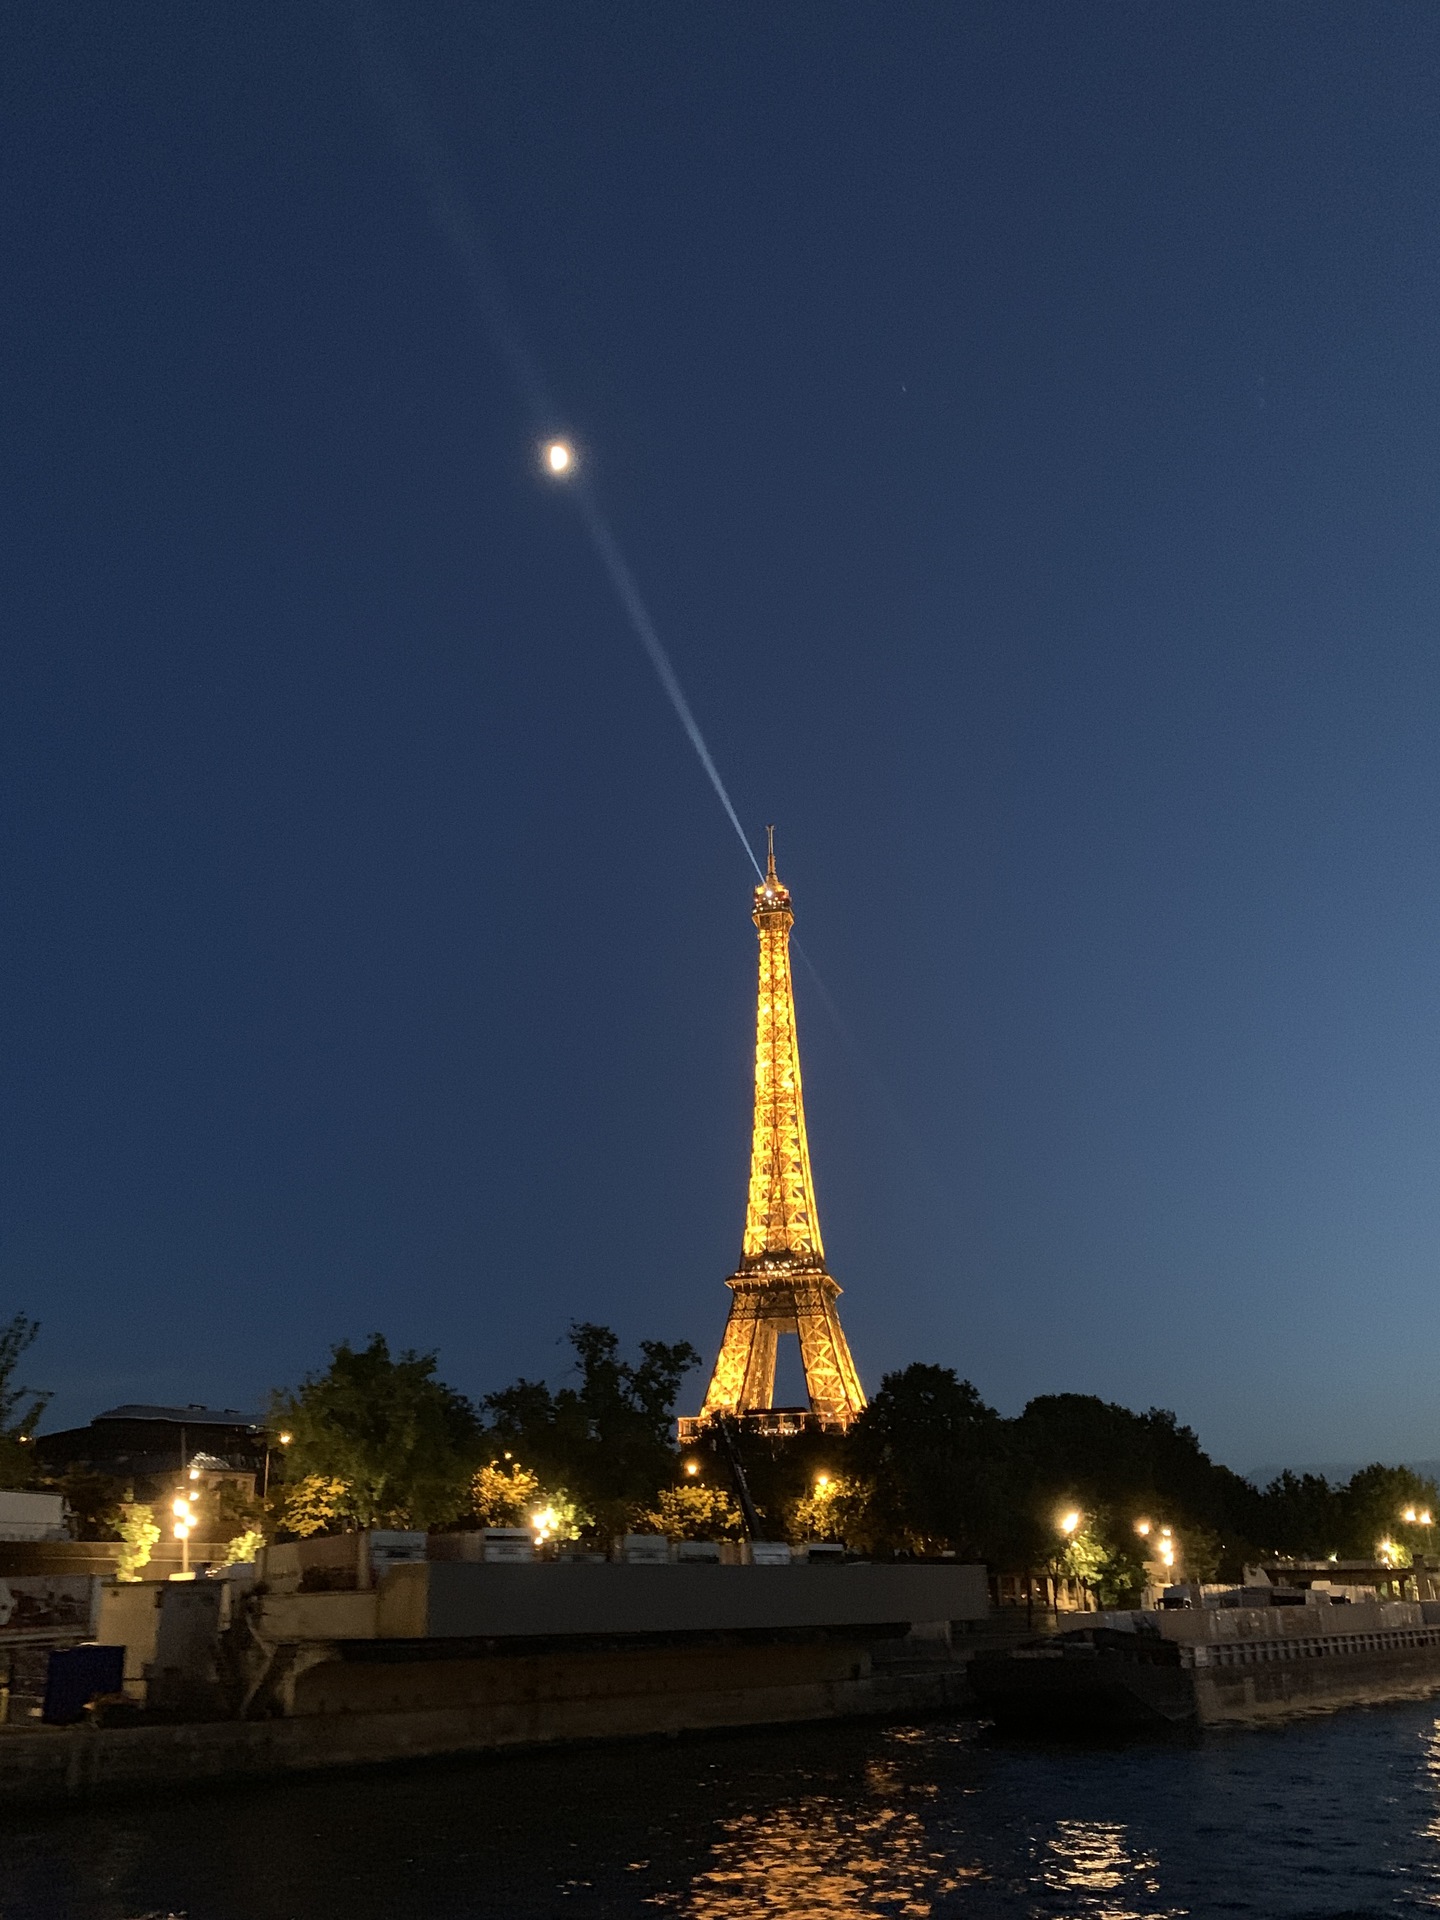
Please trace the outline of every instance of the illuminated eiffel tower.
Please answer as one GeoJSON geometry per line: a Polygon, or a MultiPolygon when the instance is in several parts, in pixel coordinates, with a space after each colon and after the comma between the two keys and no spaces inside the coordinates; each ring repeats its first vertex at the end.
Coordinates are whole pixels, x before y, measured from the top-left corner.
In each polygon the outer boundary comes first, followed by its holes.
{"type": "Polygon", "coordinates": [[[835,1307],[841,1289],[826,1269],[816,1207],[804,1115],[789,947],[793,915],[790,894],[776,876],[772,827],[766,879],[754,890],[753,918],[760,938],[752,1159],[741,1263],[727,1282],[733,1295],[724,1337],[700,1416],[679,1421],[681,1442],[691,1439],[715,1415],[733,1415],[745,1425],[776,1432],[795,1431],[805,1423],[806,1410],[773,1408],[777,1344],[781,1334],[797,1333],[809,1402],[808,1417],[826,1428],[845,1428],[867,1404],[835,1307]]]}

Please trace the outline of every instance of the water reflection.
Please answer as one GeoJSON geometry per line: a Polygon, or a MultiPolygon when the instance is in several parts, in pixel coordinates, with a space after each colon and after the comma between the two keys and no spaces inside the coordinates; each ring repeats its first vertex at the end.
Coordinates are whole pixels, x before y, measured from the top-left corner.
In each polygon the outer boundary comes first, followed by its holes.
{"type": "Polygon", "coordinates": [[[1048,1890],[1085,1896],[1121,1896],[1117,1898],[1083,1899],[1079,1910],[1103,1916],[1105,1920],[1152,1920],[1166,1910],[1154,1904],[1161,1887],[1156,1876],[1159,1862],[1152,1854],[1131,1852],[1127,1839],[1128,1828],[1119,1822],[1060,1820],[1046,1844],[1041,1862],[1041,1879],[1048,1890]]]}
{"type": "Polygon", "coordinates": [[[278,1781],[167,1803],[127,1803],[66,1815],[0,1820],[0,1920],[120,1920],[190,1914],[192,1920],[493,1920],[630,1920],[647,1913],[697,1920],[1211,1920],[1282,1920],[1282,1916],[1440,1914],[1440,1720],[1420,1703],[1207,1738],[1192,1745],[1093,1750],[990,1742],[962,1723],[904,1730],[837,1726],[653,1747],[509,1757],[491,1763],[278,1781]]]}
{"type": "Polygon", "coordinates": [[[1419,1827],[1417,1837],[1426,1847],[1425,1876],[1428,1886],[1420,1891],[1420,1898],[1427,1907],[1440,1908],[1440,1721],[1435,1721],[1422,1736],[1422,1758],[1421,1778],[1428,1802],[1428,1816],[1419,1827]]]}
{"type": "Polygon", "coordinates": [[[755,1920],[755,1916],[786,1916],[793,1920],[855,1920],[875,1915],[927,1917],[939,1912],[936,1902],[985,1876],[979,1866],[967,1864],[929,1834],[918,1809],[932,1802],[939,1789],[933,1779],[913,1778],[891,1754],[881,1754],[865,1765],[863,1792],[843,1796],[818,1790],[759,1811],[749,1811],[720,1822],[707,1861],[681,1893],[654,1896],[651,1902],[696,1920],[755,1920]]]}

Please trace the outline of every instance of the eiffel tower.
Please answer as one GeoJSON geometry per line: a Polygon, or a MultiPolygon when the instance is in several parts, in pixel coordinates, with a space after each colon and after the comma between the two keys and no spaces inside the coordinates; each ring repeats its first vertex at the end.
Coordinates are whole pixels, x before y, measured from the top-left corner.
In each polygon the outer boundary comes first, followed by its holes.
{"type": "Polygon", "coordinates": [[[783,1433],[812,1422],[826,1429],[844,1429],[867,1404],[835,1307],[841,1289],[827,1271],[817,1214],[804,1115],[789,948],[793,914],[790,894],[777,878],[771,827],[766,878],[755,890],[752,916],[760,937],[753,1138],[746,1221],[739,1270],[727,1280],[733,1296],[722,1344],[700,1415],[679,1421],[681,1443],[692,1439],[716,1415],[737,1416],[745,1426],[783,1433]],[[809,1409],[774,1409],[773,1401],[778,1339],[789,1332],[798,1335],[809,1409]]]}

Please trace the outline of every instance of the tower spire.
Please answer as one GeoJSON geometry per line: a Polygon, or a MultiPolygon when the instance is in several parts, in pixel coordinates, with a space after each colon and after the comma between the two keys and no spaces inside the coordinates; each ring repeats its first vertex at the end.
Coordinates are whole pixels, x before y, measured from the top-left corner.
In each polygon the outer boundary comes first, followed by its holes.
{"type": "Polygon", "coordinates": [[[754,891],[752,917],[760,939],[751,1166],[739,1269],[727,1282],[734,1294],[723,1341],[699,1421],[682,1421],[682,1434],[719,1413],[760,1419],[772,1414],[778,1338],[785,1333],[798,1334],[811,1415],[826,1427],[846,1426],[867,1404],[834,1306],[841,1290],[826,1269],[817,1213],[805,1119],[789,947],[794,917],[789,891],[776,875],[773,826],[767,829],[767,874],[754,891]]]}

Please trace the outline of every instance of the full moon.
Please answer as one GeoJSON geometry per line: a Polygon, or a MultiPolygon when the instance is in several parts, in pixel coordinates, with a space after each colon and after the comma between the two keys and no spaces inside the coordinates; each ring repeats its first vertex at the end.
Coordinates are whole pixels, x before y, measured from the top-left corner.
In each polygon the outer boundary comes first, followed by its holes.
{"type": "Polygon", "coordinates": [[[572,449],[566,442],[557,440],[548,444],[545,450],[545,459],[550,471],[557,475],[566,473],[573,465],[574,457],[572,449]]]}

